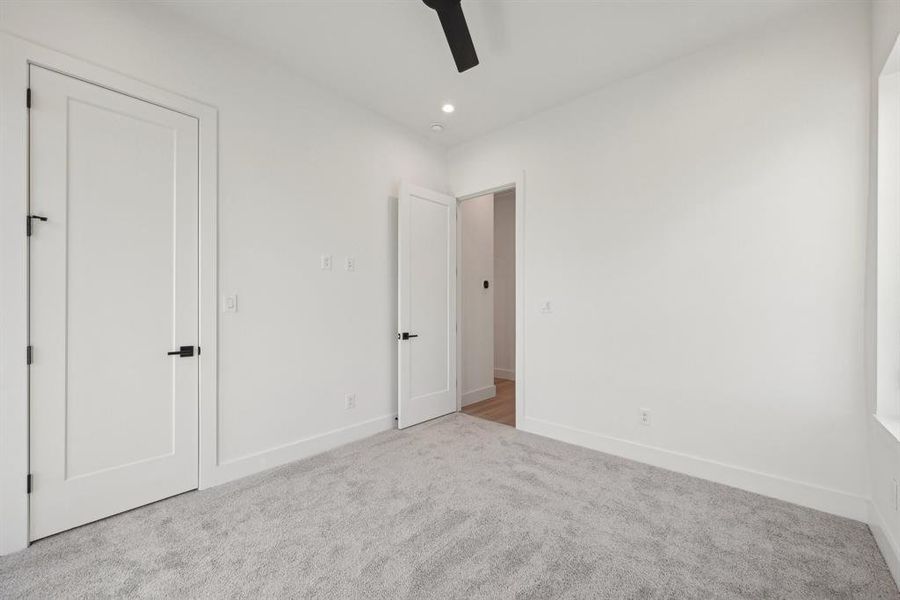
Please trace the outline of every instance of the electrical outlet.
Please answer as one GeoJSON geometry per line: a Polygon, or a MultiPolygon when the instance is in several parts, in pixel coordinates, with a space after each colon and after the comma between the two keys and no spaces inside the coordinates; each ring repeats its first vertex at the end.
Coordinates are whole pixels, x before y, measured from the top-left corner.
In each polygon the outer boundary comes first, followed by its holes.
{"type": "Polygon", "coordinates": [[[347,257],[345,260],[345,270],[349,272],[355,271],[355,258],[351,257],[347,257]]]}
{"type": "Polygon", "coordinates": [[[237,311],[237,296],[235,295],[224,296],[223,303],[223,311],[233,313],[237,311]]]}
{"type": "Polygon", "coordinates": [[[647,426],[651,425],[651,411],[648,409],[640,409],[640,421],[642,425],[647,426]]]}
{"type": "Polygon", "coordinates": [[[345,409],[350,410],[355,409],[356,405],[356,393],[350,393],[345,396],[345,409]]]}
{"type": "Polygon", "coordinates": [[[540,309],[540,313],[545,314],[551,314],[552,312],[552,308],[551,303],[548,299],[541,304],[540,309]]]}
{"type": "Polygon", "coordinates": [[[320,262],[322,270],[332,270],[332,256],[324,254],[321,257],[321,262],[320,262]]]}

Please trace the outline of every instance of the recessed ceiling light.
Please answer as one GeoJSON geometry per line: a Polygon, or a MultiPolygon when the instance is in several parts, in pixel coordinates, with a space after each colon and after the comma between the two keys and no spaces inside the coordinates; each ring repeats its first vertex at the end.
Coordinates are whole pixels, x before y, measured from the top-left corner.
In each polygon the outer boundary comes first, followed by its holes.
{"type": "Polygon", "coordinates": [[[452,113],[456,110],[455,109],[454,105],[447,103],[442,106],[442,111],[445,113],[452,113]]]}
{"type": "Polygon", "coordinates": [[[432,131],[438,133],[442,132],[444,130],[444,126],[440,123],[433,123],[431,126],[432,131]]]}

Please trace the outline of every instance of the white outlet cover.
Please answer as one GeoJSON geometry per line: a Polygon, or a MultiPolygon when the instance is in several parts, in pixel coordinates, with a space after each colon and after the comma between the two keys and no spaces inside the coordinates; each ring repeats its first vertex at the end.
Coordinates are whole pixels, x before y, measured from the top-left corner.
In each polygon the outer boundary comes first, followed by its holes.
{"type": "Polygon", "coordinates": [[[332,255],[322,254],[320,263],[322,270],[332,270],[332,255]]]}
{"type": "Polygon", "coordinates": [[[551,303],[549,300],[543,302],[540,307],[540,312],[543,314],[551,314],[552,312],[552,308],[551,303]]]}
{"type": "Polygon", "coordinates": [[[641,424],[647,426],[651,425],[651,411],[648,409],[640,409],[640,416],[641,424]]]}
{"type": "Polygon", "coordinates": [[[237,311],[237,295],[230,295],[223,298],[223,311],[233,313],[237,311]]]}
{"type": "Polygon", "coordinates": [[[355,258],[351,257],[347,257],[345,260],[345,270],[349,272],[355,271],[355,258]]]}
{"type": "Polygon", "coordinates": [[[356,408],[356,394],[351,394],[345,395],[345,409],[350,410],[356,408]]]}

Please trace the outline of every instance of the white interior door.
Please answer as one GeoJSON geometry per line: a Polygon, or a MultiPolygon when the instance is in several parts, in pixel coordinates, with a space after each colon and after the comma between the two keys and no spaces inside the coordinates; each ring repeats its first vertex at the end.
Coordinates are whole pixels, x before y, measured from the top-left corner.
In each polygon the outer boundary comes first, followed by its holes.
{"type": "Polygon", "coordinates": [[[449,196],[403,183],[399,196],[398,233],[399,282],[398,389],[398,424],[401,429],[457,410],[456,319],[456,199],[449,196]]]}
{"type": "Polygon", "coordinates": [[[46,222],[34,220],[30,244],[30,337],[34,352],[30,375],[30,467],[34,485],[30,500],[30,538],[35,539],[198,487],[198,348],[192,357],[166,354],[183,345],[196,345],[198,338],[198,120],[153,104],[32,65],[30,75],[32,102],[30,117],[31,214],[48,218],[46,222]]]}

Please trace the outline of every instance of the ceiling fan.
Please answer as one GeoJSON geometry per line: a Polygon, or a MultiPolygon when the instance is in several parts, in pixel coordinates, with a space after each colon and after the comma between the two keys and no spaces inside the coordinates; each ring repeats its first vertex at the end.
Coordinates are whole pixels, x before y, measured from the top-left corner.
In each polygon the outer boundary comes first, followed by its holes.
{"type": "Polygon", "coordinates": [[[460,0],[423,0],[426,5],[437,12],[445,35],[458,70],[461,73],[479,64],[479,62],[471,36],[461,7],[460,0]]]}

